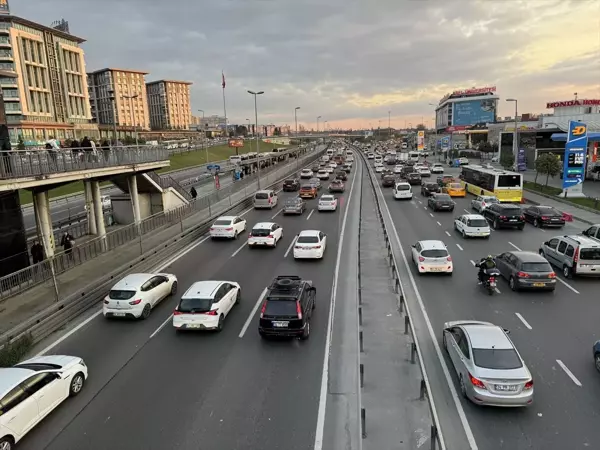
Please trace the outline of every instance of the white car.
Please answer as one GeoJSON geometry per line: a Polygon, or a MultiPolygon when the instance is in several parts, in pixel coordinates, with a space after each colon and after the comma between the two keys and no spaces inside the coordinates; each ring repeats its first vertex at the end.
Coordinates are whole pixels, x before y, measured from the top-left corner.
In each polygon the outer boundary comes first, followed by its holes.
{"type": "MultiPolygon", "coordinates": [[[[324,170],[329,174],[335,173],[334,172],[334,167],[328,166],[323,169],[324,170]]],[[[337,165],[336,166],[337,168],[337,165]]]]}
{"type": "Polygon", "coordinates": [[[330,163],[329,166],[330,168],[335,170],[338,166],[338,164],[334,162],[330,163]]]}
{"type": "Polygon", "coordinates": [[[396,165],[395,167],[394,165],[393,173],[396,174],[401,174],[402,172],[403,166],[401,165],[396,165]]]}
{"type": "Polygon", "coordinates": [[[468,165],[469,163],[469,162],[468,158],[464,157],[460,157],[462,158],[459,158],[459,164],[462,165],[468,165]]]}
{"type": "Polygon", "coordinates": [[[246,231],[247,224],[246,220],[238,216],[221,216],[214,222],[209,231],[210,237],[214,239],[221,238],[237,239],[241,233],[246,231]]]}
{"type": "Polygon", "coordinates": [[[423,166],[419,169],[418,173],[422,176],[420,177],[430,177],[431,175],[431,171],[428,167],[423,166]]]}
{"type": "Polygon", "coordinates": [[[394,187],[393,193],[394,199],[398,200],[403,199],[412,199],[413,197],[412,187],[409,183],[405,182],[397,182],[394,187]]]}
{"type": "MultiPolygon", "coordinates": [[[[111,197],[108,195],[102,195],[101,197],[101,201],[102,209],[110,209],[112,205],[111,201],[111,197]]],[[[87,202],[84,206],[84,210],[88,211],[88,207],[87,202]]],[[[2,450],[1,446],[0,449],[1,450],[2,450]]]]}
{"type": "Polygon", "coordinates": [[[367,155],[367,159],[369,159],[370,160],[375,158],[375,154],[373,153],[368,153],[367,155]]]}
{"type": "Polygon", "coordinates": [[[418,270],[419,274],[434,272],[435,273],[446,273],[450,275],[453,273],[453,265],[452,258],[449,253],[446,246],[442,241],[436,240],[425,240],[423,241],[419,241],[412,246],[412,259],[418,270]]]}
{"type": "Polygon", "coordinates": [[[241,297],[241,290],[240,286],[237,282],[227,281],[200,281],[194,283],[182,296],[173,314],[173,326],[177,331],[188,330],[211,330],[222,331],[224,325],[224,321],[234,305],[239,304],[241,297]]]}
{"type": "Polygon", "coordinates": [[[461,234],[463,238],[470,237],[480,237],[489,238],[491,233],[489,225],[487,221],[483,216],[476,214],[465,214],[456,218],[454,222],[454,228],[461,234]]]}
{"type": "Polygon", "coordinates": [[[432,174],[442,174],[444,173],[444,169],[442,164],[438,163],[434,163],[430,170],[432,174]]]}
{"type": "Polygon", "coordinates": [[[140,319],[146,319],[150,314],[152,309],[161,301],[167,297],[175,295],[177,291],[177,278],[174,274],[160,273],[156,274],[148,273],[129,274],[113,286],[104,300],[103,305],[103,314],[105,318],[123,317],[140,319]]]}
{"type": "Polygon", "coordinates": [[[74,397],[80,393],[88,376],[88,368],[80,357],[60,355],[49,355],[35,357],[24,361],[11,368],[0,368],[0,450],[13,450],[15,445],[32,429],[65,400],[69,397],[74,397]]]}
{"type": "Polygon", "coordinates": [[[303,169],[300,174],[300,178],[303,179],[309,179],[313,177],[314,175],[313,171],[310,169],[303,169]]]}
{"type": "Polygon", "coordinates": [[[318,211],[335,211],[337,210],[338,200],[332,195],[322,195],[318,202],[318,211]]]}
{"type": "Polygon", "coordinates": [[[249,249],[258,246],[265,246],[276,247],[278,242],[283,238],[283,228],[278,224],[271,222],[265,222],[261,223],[257,223],[252,229],[249,235],[248,242],[249,249]]]}
{"type": "Polygon", "coordinates": [[[320,180],[328,180],[330,175],[327,169],[322,169],[317,172],[317,178],[320,180]]]}
{"type": "Polygon", "coordinates": [[[383,157],[379,155],[377,155],[376,157],[375,155],[375,159],[374,162],[377,163],[382,163],[383,161],[383,157]]]}
{"type": "Polygon", "coordinates": [[[326,248],[326,236],[323,232],[316,230],[305,230],[300,232],[300,233],[296,239],[294,246],[293,255],[294,259],[322,259],[326,248]]]}
{"type": "Polygon", "coordinates": [[[384,167],[383,165],[379,165],[375,167],[375,171],[376,173],[380,173],[384,171],[384,167]]]}

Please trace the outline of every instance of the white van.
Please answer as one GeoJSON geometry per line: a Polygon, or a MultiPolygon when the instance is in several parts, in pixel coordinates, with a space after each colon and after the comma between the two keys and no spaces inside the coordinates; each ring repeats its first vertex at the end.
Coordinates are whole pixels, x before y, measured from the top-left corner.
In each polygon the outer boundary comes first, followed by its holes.
{"type": "Polygon", "coordinates": [[[397,182],[394,187],[393,192],[394,199],[399,200],[407,199],[408,200],[413,198],[413,194],[411,185],[406,182],[397,182]]]}

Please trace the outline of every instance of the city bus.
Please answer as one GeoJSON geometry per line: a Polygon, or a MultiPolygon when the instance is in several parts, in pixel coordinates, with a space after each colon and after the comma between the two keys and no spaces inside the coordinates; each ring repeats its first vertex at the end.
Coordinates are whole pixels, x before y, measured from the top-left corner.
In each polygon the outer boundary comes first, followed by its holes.
{"type": "Polygon", "coordinates": [[[496,196],[500,202],[520,203],[523,197],[523,179],[522,174],[515,172],[498,169],[489,169],[475,165],[462,166],[462,171],[460,177],[461,183],[466,190],[474,195],[485,195],[496,196]]]}

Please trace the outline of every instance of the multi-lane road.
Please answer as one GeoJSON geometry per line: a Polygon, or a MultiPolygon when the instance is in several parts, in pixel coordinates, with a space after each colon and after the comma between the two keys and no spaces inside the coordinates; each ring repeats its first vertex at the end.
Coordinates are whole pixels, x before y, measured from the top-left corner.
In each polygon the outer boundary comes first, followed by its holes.
{"type": "MultiPolygon", "coordinates": [[[[146,321],[108,321],[96,313],[73,334],[48,350],[49,353],[77,355],[84,358],[89,368],[90,377],[81,395],[65,404],[24,439],[20,449],[74,450],[114,448],[132,450],[196,449],[211,450],[233,449],[296,450],[311,448],[315,440],[329,312],[341,230],[345,214],[359,214],[358,195],[348,204],[353,183],[360,184],[360,169],[348,180],[346,192],[339,195],[339,210],[332,213],[318,213],[315,200],[308,201],[308,210],[301,216],[282,216],[280,207],[270,211],[249,210],[243,213],[249,228],[259,221],[275,221],[283,227],[284,238],[275,249],[249,250],[244,239],[229,241],[213,241],[203,238],[157,270],[176,274],[180,283],[178,296],[163,301],[146,321]],[[258,311],[264,289],[277,274],[294,274],[312,280],[317,290],[317,308],[313,318],[311,338],[307,341],[263,341],[257,334],[258,311]],[[180,296],[195,280],[232,280],[241,284],[243,301],[228,317],[223,333],[176,334],[171,325],[171,314],[180,296]],[[304,229],[317,229],[327,233],[327,247],[324,260],[296,262],[291,254],[295,236],[304,229]]],[[[280,193],[280,206],[288,198],[297,193],[280,193]]]]}
{"type": "MultiPolygon", "coordinates": [[[[457,199],[454,213],[437,213],[428,209],[426,199],[415,189],[414,200],[405,202],[394,200],[391,189],[382,188],[413,278],[415,291],[420,295],[440,346],[443,322],[466,319],[489,321],[510,329],[512,338],[533,374],[535,386],[534,405],[523,409],[501,409],[475,406],[466,401],[455,399],[465,412],[468,425],[480,450],[510,449],[515,450],[535,449],[558,450],[569,448],[600,448],[600,431],[596,422],[600,411],[596,400],[600,394],[599,374],[595,369],[592,356],[592,345],[600,336],[597,324],[599,279],[564,279],[559,275],[555,293],[512,292],[506,282],[499,282],[499,294],[489,297],[477,283],[477,271],[473,263],[484,256],[514,250],[538,251],[540,244],[556,235],[577,234],[589,226],[575,221],[566,225],[562,230],[538,229],[528,224],[523,231],[513,230],[493,231],[489,240],[464,239],[452,229],[455,216],[469,212],[471,198],[457,199]],[[421,276],[410,262],[411,246],[421,239],[441,240],[446,244],[453,258],[454,272],[453,277],[421,276]]],[[[450,368],[453,383],[457,382],[449,359],[444,355],[446,365],[450,368]]]]}

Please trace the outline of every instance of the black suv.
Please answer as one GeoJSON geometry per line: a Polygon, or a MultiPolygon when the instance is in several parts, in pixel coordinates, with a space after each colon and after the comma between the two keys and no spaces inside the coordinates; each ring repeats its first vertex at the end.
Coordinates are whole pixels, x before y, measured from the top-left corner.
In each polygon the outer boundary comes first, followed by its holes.
{"type": "Polygon", "coordinates": [[[315,307],[316,289],[309,280],[304,280],[298,276],[285,275],[276,277],[268,288],[264,303],[261,310],[259,324],[259,334],[264,338],[272,336],[279,337],[298,337],[303,340],[308,339],[310,334],[310,323],[313,311],[315,307]]]}
{"type": "Polygon", "coordinates": [[[393,187],[395,184],[396,179],[394,175],[385,175],[383,178],[382,182],[382,186],[385,187],[393,187]]]}
{"type": "Polygon", "coordinates": [[[436,183],[431,182],[427,182],[422,184],[421,189],[421,194],[424,196],[428,197],[436,193],[441,193],[441,187],[436,183]]]}
{"type": "Polygon", "coordinates": [[[298,179],[294,178],[292,179],[288,179],[284,181],[283,186],[283,191],[286,192],[293,192],[298,191],[300,187],[300,183],[298,179]]]}
{"type": "Polygon", "coordinates": [[[421,175],[418,173],[414,172],[408,174],[404,177],[409,184],[412,185],[419,185],[421,182],[421,175]]]}
{"type": "Polygon", "coordinates": [[[492,225],[493,229],[506,228],[504,227],[517,228],[523,231],[525,224],[525,219],[519,206],[511,204],[493,204],[484,209],[482,214],[492,225]]]}

